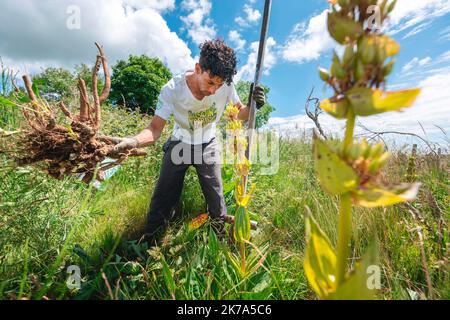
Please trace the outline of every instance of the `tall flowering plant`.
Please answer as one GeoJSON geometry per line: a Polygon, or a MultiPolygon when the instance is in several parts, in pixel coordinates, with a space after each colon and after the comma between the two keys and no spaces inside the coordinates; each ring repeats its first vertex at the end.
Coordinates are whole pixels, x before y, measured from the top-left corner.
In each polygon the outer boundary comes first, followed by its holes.
{"type": "Polygon", "coordinates": [[[238,118],[239,110],[234,104],[229,104],[225,111],[225,116],[227,120],[226,130],[227,132],[227,151],[233,155],[234,172],[237,179],[235,190],[235,195],[236,207],[234,217],[233,236],[239,247],[239,256],[227,251],[228,259],[237,273],[243,278],[257,270],[261,264],[262,259],[252,252],[247,258],[246,245],[250,243],[250,236],[251,226],[248,208],[251,199],[255,189],[256,184],[251,184],[250,189],[247,191],[245,186],[246,180],[250,173],[251,165],[245,154],[248,144],[243,127],[243,123],[238,118]]]}
{"type": "Polygon", "coordinates": [[[389,159],[389,153],[385,151],[384,144],[369,144],[366,140],[354,141],[355,120],[357,116],[364,117],[391,111],[398,111],[411,106],[420,92],[419,88],[392,92],[383,91],[387,77],[392,71],[395,61],[392,57],[398,53],[400,48],[399,43],[371,26],[376,19],[381,25],[394,8],[396,1],[358,0],[330,0],[331,9],[328,15],[327,25],[329,33],[339,44],[344,45],[345,49],[341,58],[335,51],[330,70],[319,68],[320,77],[334,92],[333,97],[321,101],[320,108],[337,119],[346,120],[345,135],[343,141],[323,141],[316,134],[313,139],[315,168],[320,185],[330,196],[339,196],[339,218],[337,247],[335,250],[326,235],[308,212],[306,219],[306,232],[307,244],[304,263],[304,269],[311,288],[323,299],[369,299],[374,297],[374,291],[367,287],[367,268],[377,263],[377,253],[374,246],[370,246],[360,261],[349,272],[347,264],[349,259],[352,228],[352,206],[359,206],[369,208],[391,205],[415,199],[419,185],[415,183],[392,186],[385,185],[380,178],[381,171],[389,159]]]}

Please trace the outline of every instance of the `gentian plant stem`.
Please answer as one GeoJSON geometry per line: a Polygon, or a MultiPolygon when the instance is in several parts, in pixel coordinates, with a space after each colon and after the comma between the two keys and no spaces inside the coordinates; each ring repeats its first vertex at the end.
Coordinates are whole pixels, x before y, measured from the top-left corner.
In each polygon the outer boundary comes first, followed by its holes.
{"type": "Polygon", "coordinates": [[[351,219],[352,219],[351,211],[352,211],[351,195],[348,193],[342,195],[340,199],[339,222],[338,238],[337,251],[337,272],[336,276],[337,286],[341,285],[344,282],[345,278],[347,264],[347,260],[349,256],[350,241],[351,237],[352,223],[351,219]]]}

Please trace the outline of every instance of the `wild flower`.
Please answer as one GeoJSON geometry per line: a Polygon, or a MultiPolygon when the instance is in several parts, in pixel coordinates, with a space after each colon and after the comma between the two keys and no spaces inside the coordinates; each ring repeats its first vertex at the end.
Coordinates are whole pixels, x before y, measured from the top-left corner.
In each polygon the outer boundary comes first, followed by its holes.
{"type": "Polygon", "coordinates": [[[245,155],[245,151],[248,145],[247,140],[244,134],[243,126],[241,121],[236,118],[239,111],[235,105],[231,104],[226,108],[225,114],[228,120],[227,127],[227,133],[232,137],[231,150],[235,158],[234,171],[238,180],[236,184],[235,191],[236,208],[234,216],[234,223],[232,236],[239,246],[239,257],[231,252],[226,253],[229,261],[241,278],[245,278],[249,274],[255,271],[262,264],[255,261],[261,261],[261,257],[251,253],[247,257],[246,250],[246,245],[249,244],[251,227],[250,222],[250,217],[247,209],[255,190],[256,185],[252,184],[249,191],[246,191],[246,182],[251,170],[251,163],[245,155]]]}
{"type": "MultiPolygon", "coordinates": [[[[342,59],[335,52],[330,70],[319,68],[319,77],[334,90],[334,96],[321,102],[320,108],[337,119],[347,119],[344,141],[325,141],[314,135],[314,150],[315,168],[320,185],[328,194],[339,197],[339,214],[338,241],[336,251],[332,246],[330,241],[308,211],[306,219],[307,248],[305,254],[304,269],[310,285],[321,299],[369,299],[374,297],[374,291],[368,288],[366,271],[369,265],[377,265],[377,254],[374,243],[368,249],[366,253],[350,272],[346,269],[350,253],[350,243],[352,228],[352,219],[351,214],[353,206],[372,207],[391,205],[415,199],[420,184],[414,183],[395,186],[386,185],[381,182],[380,173],[390,157],[382,144],[371,145],[365,140],[353,141],[356,116],[369,116],[390,111],[399,111],[412,105],[421,90],[417,89],[388,92],[381,90],[396,60],[386,60],[398,53],[400,49],[399,44],[389,37],[367,27],[371,18],[366,8],[378,2],[370,0],[351,1],[347,0],[330,0],[331,6],[327,23],[329,33],[339,43],[346,46],[342,59]]],[[[394,7],[396,1],[383,0],[380,6],[381,23],[385,20],[394,7]]]]}

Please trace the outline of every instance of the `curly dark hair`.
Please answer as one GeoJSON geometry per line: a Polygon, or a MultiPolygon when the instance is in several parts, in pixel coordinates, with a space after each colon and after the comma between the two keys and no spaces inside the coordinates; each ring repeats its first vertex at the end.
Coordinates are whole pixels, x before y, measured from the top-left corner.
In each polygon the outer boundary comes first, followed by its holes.
{"type": "Polygon", "coordinates": [[[233,82],[233,77],[237,72],[236,67],[237,61],[235,51],[224,43],[223,39],[218,39],[214,40],[210,40],[206,41],[200,45],[200,56],[199,63],[203,71],[209,71],[211,77],[217,76],[224,80],[229,86],[233,82]]]}

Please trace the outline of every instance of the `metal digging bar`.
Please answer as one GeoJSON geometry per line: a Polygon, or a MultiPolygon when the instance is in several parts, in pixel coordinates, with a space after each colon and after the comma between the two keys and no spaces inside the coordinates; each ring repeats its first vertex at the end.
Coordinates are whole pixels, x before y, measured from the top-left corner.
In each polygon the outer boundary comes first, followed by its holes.
{"type": "MultiPolygon", "coordinates": [[[[253,88],[260,83],[262,77],[266,45],[268,33],[269,21],[271,9],[272,0],[266,0],[265,3],[263,18],[259,45],[256,69],[253,88]]],[[[251,155],[251,151],[253,139],[253,134],[255,129],[256,119],[256,106],[255,102],[253,98],[253,89],[249,96],[249,103],[250,111],[248,129],[249,129],[248,142],[248,146],[246,152],[246,157],[250,160],[251,155]]],[[[234,217],[230,216],[226,216],[226,222],[232,224],[234,223],[234,217]]],[[[252,231],[257,229],[257,221],[251,221],[251,227],[252,231]]],[[[245,194],[247,190],[248,175],[245,179],[245,194]]]]}
{"type": "MultiPolygon", "coordinates": [[[[260,83],[262,77],[265,51],[268,33],[269,22],[272,0],[266,0],[265,3],[263,19],[259,45],[256,69],[253,88],[260,83]]],[[[255,102],[253,98],[253,90],[251,90],[249,98],[249,103],[250,111],[248,127],[249,131],[248,140],[248,146],[246,151],[246,155],[247,159],[251,161],[251,152],[253,141],[253,136],[255,128],[256,120],[256,106],[255,102]]],[[[248,175],[245,179],[245,194],[247,190],[248,175]]]]}

